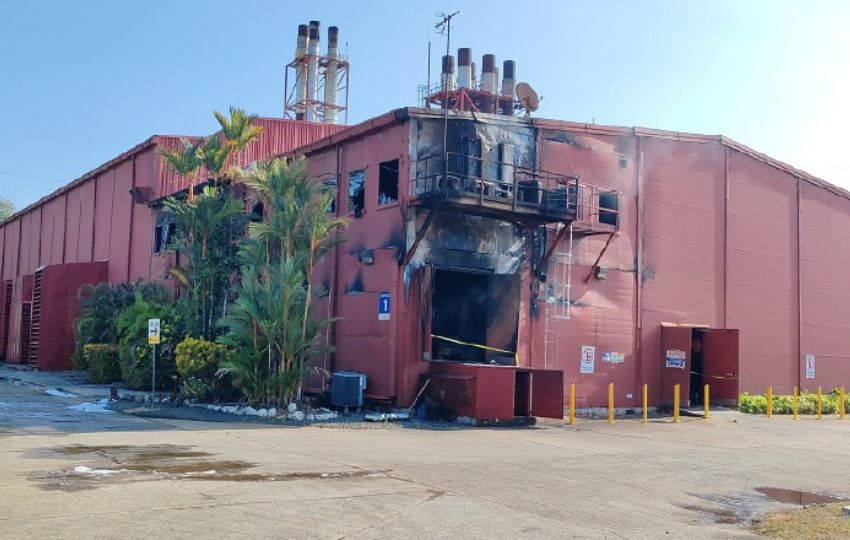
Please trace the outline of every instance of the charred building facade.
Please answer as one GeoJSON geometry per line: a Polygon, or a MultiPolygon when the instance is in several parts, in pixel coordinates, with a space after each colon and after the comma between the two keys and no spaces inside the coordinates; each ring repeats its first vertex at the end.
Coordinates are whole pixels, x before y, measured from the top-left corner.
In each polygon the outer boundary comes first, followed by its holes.
{"type": "Polygon", "coordinates": [[[717,402],[736,402],[739,392],[840,386],[850,382],[850,311],[841,281],[850,266],[850,194],[724,137],[594,125],[459,111],[399,109],[302,148],[314,179],[340,187],[335,212],[351,218],[346,240],[318,271],[330,294],[323,300],[323,313],[342,318],[327,334],[337,351],[323,360],[325,369],[366,372],[370,397],[409,405],[427,380],[430,396],[450,402],[460,413],[487,419],[526,414],[561,416],[567,384],[576,382],[578,407],[606,406],[608,384],[614,382],[616,408],[640,406],[642,384],[648,384],[651,404],[671,404],[673,384],[681,383],[683,406],[692,398],[688,385],[709,382],[717,402]]]}

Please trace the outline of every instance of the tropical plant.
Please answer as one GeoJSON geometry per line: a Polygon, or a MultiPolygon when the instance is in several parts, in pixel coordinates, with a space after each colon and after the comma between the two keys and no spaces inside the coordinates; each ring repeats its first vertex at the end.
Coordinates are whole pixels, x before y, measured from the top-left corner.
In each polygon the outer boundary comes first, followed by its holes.
{"type": "Polygon", "coordinates": [[[202,146],[205,140],[201,139],[191,142],[185,139],[181,139],[182,149],[161,149],[159,152],[168,167],[179,177],[186,178],[189,183],[188,197],[191,201],[194,197],[194,186],[196,178],[200,171],[200,167],[203,165],[202,146]]]}
{"type": "Polygon", "coordinates": [[[269,404],[287,402],[300,393],[300,384],[310,371],[309,357],[320,348],[317,343],[321,327],[330,321],[316,321],[311,312],[313,290],[312,275],[315,265],[330,248],[342,239],[338,233],[346,221],[326,212],[335,195],[326,185],[309,181],[303,159],[290,164],[281,158],[258,163],[235,178],[247,187],[253,202],[262,203],[267,215],[265,221],[249,224],[249,234],[240,251],[242,265],[240,293],[222,324],[228,331],[219,340],[231,347],[235,354],[220,367],[219,374],[232,374],[236,385],[241,388],[249,400],[269,404]]]}
{"type": "Polygon", "coordinates": [[[139,290],[135,293],[133,303],[123,309],[120,313],[117,320],[119,363],[123,380],[133,389],[148,389],[151,382],[152,372],[152,360],[151,347],[147,342],[148,319],[161,319],[161,344],[157,346],[156,373],[156,389],[169,389],[173,387],[175,378],[174,344],[182,338],[183,331],[180,319],[163,289],[163,295],[157,298],[145,299],[139,290]]]}
{"type": "Polygon", "coordinates": [[[197,179],[204,168],[213,184],[229,179],[232,174],[230,170],[237,153],[263,132],[261,127],[253,124],[257,117],[256,115],[248,114],[242,109],[231,106],[229,110],[229,118],[216,110],[213,114],[221,127],[220,133],[191,142],[181,138],[182,149],[164,149],[159,151],[165,163],[177,176],[188,180],[188,197],[190,201],[194,199],[194,187],[197,179]]]}
{"type": "Polygon", "coordinates": [[[177,231],[176,240],[170,247],[186,255],[188,265],[184,268],[172,268],[171,273],[187,293],[180,300],[189,335],[214,340],[218,332],[216,321],[225,314],[226,306],[234,284],[235,276],[239,268],[238,251],[239,240],[244,231],[246,217],[242,200],[234,196],[230,188],[216,188],[208,186],[194,200],[185,202],[172,198],[165,200],[165,211],[173,216],[177,231]]]}
{"type": "Polygon", "coordinates": [[[73,360],[76,369],[87,370],[88,366],[84,352],[85,344],[118,344],[117,319],[121,310],[134,302],[135,293],[139,291],[144,299],[162,299],[167,296],[163,288],[157,284],[140,280],[133,283],[110,283],[86,284],[80,287],[77,293],[79,305],[79,314],[74,324],[75,336],[75,351],[73,360]]]}

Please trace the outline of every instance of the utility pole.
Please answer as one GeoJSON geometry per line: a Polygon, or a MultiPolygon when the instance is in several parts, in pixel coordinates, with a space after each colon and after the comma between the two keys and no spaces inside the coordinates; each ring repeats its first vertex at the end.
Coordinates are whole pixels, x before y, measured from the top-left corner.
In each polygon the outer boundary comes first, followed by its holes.
{"type": "MultiPolygon", "coordinates": [[[[442,83],[443,103],[444,115],[442,148],[443,158],[443,179],[444,189],[447,185],[448,177],[447,127],[448,125],[448,104],[449,78],[447,74],[443,79],[442,83]]],[[[442,13],[437,14],[439,20],[435,25],[435,29],[440,33],[446,35],[446,59],[450,54],[451,26],[451,19],[460,12],[456,11],[450,14],[442,13]]]]}

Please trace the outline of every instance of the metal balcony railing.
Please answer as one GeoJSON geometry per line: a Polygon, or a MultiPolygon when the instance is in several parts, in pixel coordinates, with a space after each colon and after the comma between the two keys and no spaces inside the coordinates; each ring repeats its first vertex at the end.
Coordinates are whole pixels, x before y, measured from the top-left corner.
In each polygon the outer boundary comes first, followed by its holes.
{"type": "Polygon", "coordinates": [[[578,177],[527,168],[510,163],[489,160],[479,157],[450,152],[427,156],[415,161],[415,176],[411,186],[411,198],[421,200],[447,200],[457,203],[488,208],[493,211],[507,211],[528,214],[535,214],[552,219],[574,220],[579,210],[579,181],[578,177]]]}

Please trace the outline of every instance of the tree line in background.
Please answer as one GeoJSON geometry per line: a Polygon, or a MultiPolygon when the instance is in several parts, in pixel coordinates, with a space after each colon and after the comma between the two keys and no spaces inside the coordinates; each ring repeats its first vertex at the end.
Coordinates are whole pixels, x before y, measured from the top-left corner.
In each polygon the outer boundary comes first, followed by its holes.
{"type": "Polygon", "coordinates": [[[165,200],[163,214],[174,223],[176,232],[166,249],[179,253],[181,264],[169,270],[177,289],[171,295],[162,284],[146,282],[86,285],[79,290],[80,315],[76,323],[77,344],[74,361],[78,369],[86,369],[97,383],[123,379],[132,388],[147,389],[151,376],[151,351],[147,341],[147,319],[158,318],[162,321],[162,343],[157,352],[157,387],[179,389],[186,398],[225,400],[241,395],[250,402],[266,405],[283,404],[300,397],[302,381],[311,373],[310,357],[327,347],[318,340],[322,327],[330,322],[313,317],[313,299],[319,292],[313,282],[313,270],[321,258],[340,240],[345,221],[328,212],[336,195],[328,186],[308,180],[304,161],[275,158],[243,168],[234,165],[238,153],[262,132],[253,122],[257,118],[231,106],[229,117],[215,112],[221,131],[212,136],[194,141],[182,140],[180,149],[160,151],[165,164],[188,183],[187,191],[165,200]]]}

